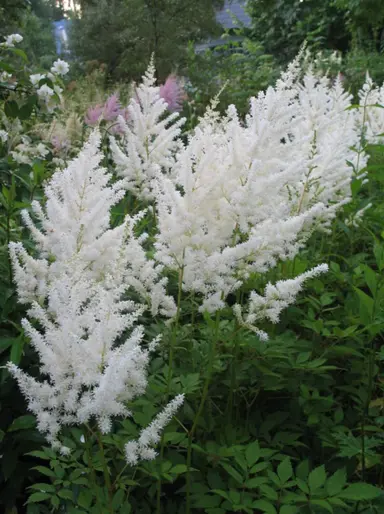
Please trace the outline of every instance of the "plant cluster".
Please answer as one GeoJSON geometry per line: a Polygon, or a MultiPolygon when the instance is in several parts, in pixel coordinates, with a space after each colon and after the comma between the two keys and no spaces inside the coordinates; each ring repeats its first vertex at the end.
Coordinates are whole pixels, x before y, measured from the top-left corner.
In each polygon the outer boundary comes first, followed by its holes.
{"type": "MultiPolygon", "coordinates": [[[[54,142],[39,141],[34,126],[54,123],[60,116],[61,78],[69,70],[66,62],[56,60],[49,75],[30,72],[24,64],[18,68],[0,61],[6,74],[0,149],[2,158],[1,241],[4,252],[0,331],[1,371],[2,503],[8,512],[88,514],[171,513],[363,514],[383,512],[382,494],[384,425],[381,378],[384,283],[384,247],[379,183],[383,181],[383,90],[367,78],[356,106],[340,79],[323,75],[300,53],[274,84],[251,99],[244,121],[234,104],[221,114],[214,100],[193,129],[185,132],[186,121],[173,108],[174,86],[158,87],[152,62],[125,109],[115,96],[87,113],[86,142],[72,160],[69,155],[54,167],[54,142]],[[47,150],[31,155],[21,145],[28,130],[47,150]],[[24,117],[24,105],[32,106],[24,117]]],[[[2,51],[25,60],[16,45],[21,36],[8,36],[2,51]]]]}

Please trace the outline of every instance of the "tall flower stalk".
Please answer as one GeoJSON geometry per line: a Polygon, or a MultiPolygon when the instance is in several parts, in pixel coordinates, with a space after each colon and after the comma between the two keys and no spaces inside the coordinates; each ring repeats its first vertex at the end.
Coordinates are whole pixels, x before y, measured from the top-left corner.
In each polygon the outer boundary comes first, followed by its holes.
{"type": "MultiPolygon", "coordinates": [[[[60,442],[60,430],[67,425],[87,425],[94,419],[101,434],[110,433],[114,418],[132,416],[128,404],[144,392],[147,385],[147,364],[159,338],[144,346],[144,327],[138,324],[138,319],[147,308],[153,314],[174,315],[174,301],[165,294],[165,282],[160,276],[161,268],[146,260],[145,252],[141,245],[143,238],[136,239],[133,229],[143,212],[132,218],[128,215],[120,226],[110,229],[110,209],[122,199],[125,193],[123,181],[111,183],[111,176],[101,165],[100,134],[95,130],[79,155],[65,170],[56,172],[45,189],[47,201],[44,209],[37,201],[31,205],[38,224],[34,223],[28,212],[24,211],[23,219],[36,244],[36,257],[31,256],[20,243],[10,243],[10,250],[20,303],[29,304],[28,318],[22,321],[24,329],[39,356],[43,380],[39,381],[12,363],[8,363],[8,369],[16,379],[28,402],[28,408],[36,415],[38,428],[53,446],[66,455],[70,450],[60,442]],[[133,291],[143,302],[133,301],[128,297],[133,291]]],[[[153,459],[156,454],[151,446],[158,443],[161,431],[181,403],[182,395],[170,402],[163,412],[142,432],[138,440],[127,442],[125,450],[127,461],[132,464],[141,459],[153,459]]]]}

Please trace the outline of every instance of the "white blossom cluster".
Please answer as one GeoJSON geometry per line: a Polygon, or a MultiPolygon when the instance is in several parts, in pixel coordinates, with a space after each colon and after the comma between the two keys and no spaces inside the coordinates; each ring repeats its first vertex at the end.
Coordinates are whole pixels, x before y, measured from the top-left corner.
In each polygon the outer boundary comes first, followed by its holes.
{"type": "Polygon", "coordinates": [[[112,156],[118,173],[127,179],[127,188],[140,198],[147,200],[154,200],[153,192],[154,180],[160,172],[168,173],[175,167],[175,154],[182,144],[176,139],[180,134],[184,119],[180,119],[177,113],[167,114],[167,103],[160,97],[160,87],[155,86],[155,68],[152,61],[143,79],[142,84],[135,88],[135,92],[127,109],[127,122],[121,115],[118,120],[123,134],[123,150],[114,137],[110,138],[112,156]]]}
{"type": "Polygon", "coordinates": [[[15,161],[20,164],[27,164],[31,165],[35,159],[44,159],[48,155],[49,151],[48,147],[44,143],[40,142],[38,144],[34,144],[29,136],[23,135],[21,137],[21,142],[17,144],[14,148],[10,153],[15,161]]]}
{"type": "Polygon", "coordinates": [[[41,104],[50,112],[54,109],[57,103],[57,96],[61,101],[61,94],[63,90],[59,83],[59,79],[64,76],[69,72],[69,65],[65,60],[57,59],[52,66],[50,72],[44,74],[38,73],[30,75],[30,82],[35,89],[41,104]],[[52,87],[44,82],[41,86],[40,82],[45,79],[49,79],[52,83],[52,87]]]}
{"type": "MultiPolygon", "coordinates": [[[[250,110],[243,124],[234,106],[229,107],[225,116],[221,117],[213,108],[209,109],[189,138],[188,145],[179,148],[169,174],[158,174],[156,180],[156,205],[159,232],[156,241],[156,258],[168,268],[183,271],[183,289],[202,294],[203,300],[201,309],[213,312],[223,307],[227,295],[237,289],[253,273],[263,273],[280,259],[291,259],[296,255],[314,229],[327,230],[338,209],[351,199],[350,185],[355,173],[347,161],[356,161],[356,148],[360,135],[356,125],[355,112],[347,109],[351,104],[351,97],[344,91],[340,80],[331,83],[326,77],[316,76],[310,68],[303,77],[299,58],[292,62],[277,84],[250,101],[250,110]]],[[[364,167],[366,156],[361,154],[359,163],[364,167]]]]}
{"type": "Polygon", "coordinates": [[[255,323],[264,319],[267,319],[273,323],[278,323],[281,313],[285,308],[294,303],[306,280],[316,277],[320,274],[328,271],[328,264],[322,264],[292,279],[278,281],[275,285],[268,283],[266,287],[264,296],[260,295],[254,291],[251,292],[248,304],[246,316],[243,316],[243,310],[241,305],[237,304],[232,308],[240,325],[244,326],[257,333],[262,340],[268,340],[268,334],[256,327],[255,323]]]}
{"type": "Polygon", "coordinates": [[[384,139],[384,84],[377,86],[373,81],[368,72],[367,74],[365,82],[359,92],[359,122],[364,128],[364,135],[368,143],[377,144],[383,143],[384,139]]]}
{"type": "MultiPolygon", "coordinates": [[[[31,206],[39,224],[34,223],[29,213],[24,210],[23,219],[37,246],[37,257],[30,255],[21,243],[10,243],[10,253],[20,302],[29,304],[28,317],[22,324],[40,358],[43,381],[39,381],[10,362],[7,367],[15,377],[28,402],[29,409],[36,415],[39,429],[53,445],[66,452],[59,442],[59,433],[62,426],[86,423],[92,418],[96,419],[101,432],[109,432],[113,417],[131,415],[126,403],[144,392],[147,384],[146,371],[150,353],[158,339],[152,342],[146,350],[143,346],[144,329],[136,323],[146,308],[145,301],[149,301],[152,314],[174,315],[174,301],[165,294],[165,282],[159,275],[161,268],[146,260],[141,238],[137,239],[134,234],[134,226],[143,213],[133,218],[127,216],[123,224],[110,229],[110,208],[121,200],[125,193],[123,180],[109,185],[111,177],[100,165],[102,154],[99,149],[101,137],[96,130],[76,159],[70,163],[67,169],[55,173],[45,189],[47,201],[44,209],[37,201],[31,206]],[[130,289],[142,298],[143,304],[129,298],[130,289]]],[[[169,410],[173,413],[172,404],[165,409],[167,419],[169,410]]]]}
{"type": "Polygon", "coordinates": [[[15,44],[17,44],[23,41],[23,37],[19,34],[15,33],[13,34],[11,34],[5,37],[5,41],[1,43],[0,42],[0,47],[9,48],[14,48],[15,46],[15,44]]]}

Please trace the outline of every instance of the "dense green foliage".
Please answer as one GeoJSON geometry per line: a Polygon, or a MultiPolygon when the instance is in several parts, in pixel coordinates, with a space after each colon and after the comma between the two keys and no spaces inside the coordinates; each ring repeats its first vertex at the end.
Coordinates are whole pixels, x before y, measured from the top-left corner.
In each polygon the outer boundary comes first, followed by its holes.
{"type": "Polygon", "coordinates": [[[384,4],[379,0],[249,0],[248,8],[252,17],[253,29],[253,37],[262,42],[268,52],[272,53],[283,60],[290,59],[295,55],[304,40],[317,49],[326,48],[345,51],[356,45],[363,49],[380,51],[382,49],[384,32],[384,4]]]}
{"type": "Polygon", "coordinates": [[[332,1],[304,0],[249,0],[248,9],[252,19],[253,37],[262,42],[268,52],[274,54],[282,61],[290,60],[298,51],[304,40],[308,41],[310,45],[318,49],[325,48],[344,50],[348,48],[350,38],[346,26],[344,13],[337,9],[332,1]]]}
{"type": "MultiPolygon", "coordinates": [[[[35,158],[32,164],[18,164],[10,154],[12,142],[0,142],[0,456],[0,511],[9,514],[46,514],[57,511],[72,514],[184,513],[188,488],[193,514],[251,513],[258,514],[381,514],[384,510],[384,431],[383,371],[384,295],[384,145],[369,147],[368,184],[354,183],[354,200],[335,221],[331,235],[314,234],[307,247],[293,262],[284,262],[267,275],[255,276],[252,287],[262,290],[266,282],[293,277],[312,266],[326,261],[330,267],[329,273],[311,282],[297,304],[286,311],[280,324],[263,327],[271,336],[267,344],[237,325],[228,311],[213,319],[198,312],[194,296],[183,296],[172,369],[167,355],[175,333],[159,319],[143,318],[148,338],[163,332],[163,342],[152,362],[147,395],[134,403],[134,419],[115,423],[113,434],[100,438],[91,428],[85,435],[77,427],[66,431],[65,442],[74,452],[66,457],[53,453],[35,427],[35,419],[26,410],[25,401],[4,365],[10,360],[37,376],[39,364],[20,323],[26,309],[18,305],[6,247],[10,241],[22,241],[28,249],[33,245],[21,225],[20,211],[43,196],[43,183],[53,173],[53,149],[43,158],[35,158]],[[186,402],[165,433],[161,458],[128,470],[124,458],[124,443],[145,427],[169,396],[185,392],[186,402]],[[345,220],[371,201],[372,205],[357,228],[345,220]],[[111,483],[104,487],[103,461],[107,462],[111,483]],[[187,478],[188,454],[194,470],[187,478]]],[[[225,86],[219,97],[221,109],[234,102],[244,113],[248,98],[274,81],[278,68],[275,62],[292,56],[305,38],[316,48],[347,49],[353,44],[359,48],[346,54],[341,67],[349,88],[355,95],[368,68],[376,81],[384,81],[381,50],[384,4],[377,0],[339,0],[335,2],[249,0],[253,17],[253,38],[199,55],[185,52],[189,38],[202,38],[213,29],[212,5],[205,2],[153,2],[116,0],[112,2],[84,2],[84,18],[74,28],[75,47],[78,57],[107,63],[110,76],[136,79],[147,65],[150,54],[155,50],[161,79],[178,65],[189,73],[191,103],[185,106],[189,129],[210,99],[225,86]]],[[[17,75],[19,87],[15,93],[0,85],[0,117],[20,118],[25,132],[38,139],[33,128],[54,118],[39,108],[34,91],[28,88],[28,74],[32,71],[23,52],[12,52],[12,61],[0,60],[0,69],[17,75]]],[[[37,64],[48,67],[52,62],[53,48],[47,18],[20,7],[11,12],[23,28],[24,48],[37,64]]],[[[114,210],[114,222],[128,210],[141,207],[130,196],[114,210]]],[[[178,277],[171,276],[171,291],[177,296],[178,277]]],[[[153,236],[152,217],[142,221],[153,236]]],[[[244,287],[239,293],[245,300],[250,290],[244,287]]]]}
{"type": "MultiPolygon", "coordinates": [[[[59,456],[45,446],[41,435],[36,431],[34,417],[28,414],[18,388],[5,369],[0,370],[0,421],[1,451],[0,504],[7,513],[45,514],[51,512],[104,514],[108,512],[152,514],[156,512],[184,513],[188,488],[191,512],[211,514],[233,513],[300,514],[380,514],[384,507],[384,498],[377,487],[383,487],[384,466],[383,457],[384,433],[382,363],[384,358],[382,347],[384,320],[384,247],[383,218],[384,146],[370,147],[369,184],[354,183],[354,200],[337,219],[331,236],[315,234],[304,251],[292,262],[282,262],[277,269],[264,276],[255,276],[249,287],[262,289],[266,282],[295,276],[310,266],[323,262],[329,263],[330,273],[313,281],[297,305],[287,310],[280,325],[263,327],[272,335],[268,343],[261,342],[257,336],[237,326],[230,312],[223,311],[215,319],[198,314],[194,297],[186,295],[182,297],[174,359],[170,370],[168,356],[169,346],[176,334],[159,319],[143,318],[148,338],[160,332],[164,334],[163,343],[150,368],[150,384],[146,396],[135,402],[133,419],[115,423],[113,435],[101,437],[92,430],[85,434],[77,428],[67,430],[65,442],[73,451],[69,457],[59,456]],[[164,447],[158,460],[127,469],[123,451],[124,443],[149,422],[167,397],[182,392],[186,394],[185,404],[165,433],[164,447]],[[345,220],[369,202],[373,204],[359,227],[351,227],[345,220]],[[103,462],[107,462],[110,482],[105,489],[103,462]],[[191,455],[192,473],[186,475],[188,456],[191,455]]],[[[2,366],[10,359],[32,373],[38,373],[37,360],[19,322],[25,311],[18,305],[7,254],[7,242],[22,240],[28,248],[32,245],[21,227],[20,210],[29,207],[31,200],[42,198],[42,183],[52,172],[52,154],[34,160],[33,164],[20,165],[12,159],[9,142],[0,146],[1,192],[0,196],[1,288],[0,352],[2,366]]],[[[15,96],[5,94],[0,108],[11,119],[20,118],[26,131],[52,116],[40,111],[33,92],[26,89],[15,96]]],[[[22,85],[26,72],[24,54],[15,53],[18,64],[11,68],[22,85]]],[[[129,196],[113,211],[116,220],[136,203],[129,196]]],[[[144,222],[149,233],[154,233],[150,216],[144,222]]],[[[178,278],[171,277],[171,286],[176,296],[178,278]]],[[[238,294],[245,298],[250,290],[243,288],[238,294]]],[[[1,66],[10,69],[6,61],[1,66]]]]}
{"type": "MultiPolygon", "coordinates": [[[[208,49],[204,53],[196,54],[193,43],[190,46],[186,70],[190,82],[192,86],[188,92],[193,102],[187,105],[192,108],[193,116],[202,115],[204,109],[211,99],[220,93],[219,100],[221,109],[225,110],[230,103],[235,103],[241,113],[245,113],[248,109],[249,98],[269,86],[278,75],[278,68],[274,59],[271,55],[265,54],[261,45],[247,38],[241,42],[229,42],[216,49],[208,49]]],[[[188,111],[189,119],[193,121],[191,114],[188,111]]]]}

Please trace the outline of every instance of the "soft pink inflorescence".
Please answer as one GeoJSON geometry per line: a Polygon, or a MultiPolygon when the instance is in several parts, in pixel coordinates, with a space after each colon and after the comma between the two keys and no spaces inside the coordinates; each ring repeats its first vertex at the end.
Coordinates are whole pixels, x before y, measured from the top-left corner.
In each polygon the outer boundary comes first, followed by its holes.
{"type": "Polygon", "coordinates": [[[98,124],[101,120],[110,121],[116,120],[119,115],[123,115],[125,118],[125,110],[121,108],[121,105],[119,101],[119,97],[118,93],[113,93],[106,101],[104,105],[97,104],[99,105],[89,107],[85,116],[85,123],[90,126],[94,126],[98,124]]]}
{"type": "Polygon", "coordinates": [[[103,114],[103,118],[107,121],[112,121],[116,119],[122,112],[121,107],[121,105],[119,101],[119,97],[118,93],[114,93],[116,94],[111,95],[106,101],[104,105],[103,114]]]}
{"type": "MultiPolygon", "coordinates": [[[[90,126],[95,126],[102,120],[113,122],[121,115],[127,123],[129,120],[129,112],[128,108],[122,108],[118,93],[113,93],[106,101],[104,105],[97,104],[99,105],[89,107],[85,116],[85,123],[90,126]]],[[[181,111],[183,102],[185,99],[185,93],[179,79],[174,75],[170,75],[166,80],[164,84],[160,86],[160,96],[167,104],[169,111],[173,112],[177,112],[181,111]]],[[[121,126],[118,124],[110,128],[113,133],[121,133],[121,126]]]]}
{"type": "Polygon", "coordinates": [[[101,105],[95,105],[97,106],[93,106],[89,107],[85,116],[85,123],[90,126],[94,126],[97,125],[103,113],[103,106],[101,105]]]}
{"type": "Polygon", "coordinates": [[[173,112],[177,112],[181,111],[183,102],[185,98],[185,93],[182,87],[178,78],[174,75],[170,75],[166,80],[164,84],[160,86],[160,95],[163,100],[167,103],[169,111],[173,112]]]}
{"type": "Polygon", "coordinates": [[[53,136],[51,140],[54,152],[57,153],[69,149],[70,145],[70,141],[66,138],[62,138],[58,136],[53,136]]]}

